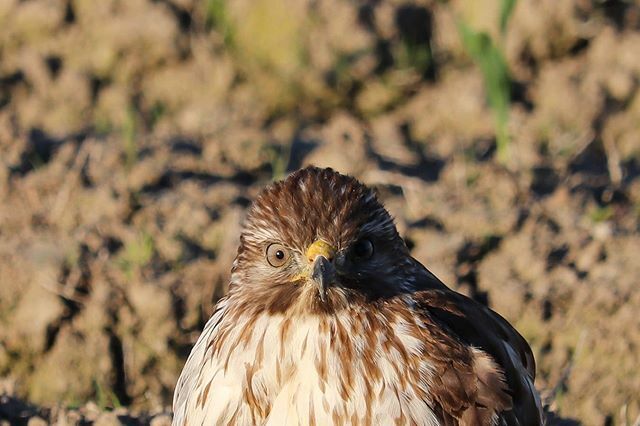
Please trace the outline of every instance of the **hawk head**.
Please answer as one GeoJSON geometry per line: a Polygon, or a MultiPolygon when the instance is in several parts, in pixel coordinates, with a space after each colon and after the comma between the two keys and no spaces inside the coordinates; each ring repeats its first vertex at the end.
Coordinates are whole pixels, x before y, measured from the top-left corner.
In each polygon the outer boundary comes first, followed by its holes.
{"type": "Polygon", "coordinates": [[[410,289],[416,272],[412,259],[389,214],[377,199],[373,191],[355,179],[328,169],[309,167],[298,171],[266,188],[256,199],[249,211],[241,238],[241,242],[233,268],[230,292],[246,295],[244,307],[275,312],[331,312],[361,301],[388,297],[410,289]]]}

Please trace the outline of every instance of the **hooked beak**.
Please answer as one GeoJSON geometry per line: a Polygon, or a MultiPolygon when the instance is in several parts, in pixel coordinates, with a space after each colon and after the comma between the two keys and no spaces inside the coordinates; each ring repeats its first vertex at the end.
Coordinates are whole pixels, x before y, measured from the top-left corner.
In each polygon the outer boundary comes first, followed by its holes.
{"type": "Polygon", "coordinates": [[[319,296],[322,302],[326,302],[327,291],[328,287],[332,284],[335,279],[335,268],[329,260],[323,256],[318,256],[313,263],[311,278],[316,285],[319,293],[319,296]]]}
{"type": "Polygon", "coordinates": [[[311,245],[307,251],[307,257],[311,264],[311,272],[310,277],[316,286],[322,303],[326,302],[327,292],[328,287],[335,281],[336,275],[336,271],[334,266],[331,262],[336,252],[334,247],[322,240],[317,240],[311,245]]]}

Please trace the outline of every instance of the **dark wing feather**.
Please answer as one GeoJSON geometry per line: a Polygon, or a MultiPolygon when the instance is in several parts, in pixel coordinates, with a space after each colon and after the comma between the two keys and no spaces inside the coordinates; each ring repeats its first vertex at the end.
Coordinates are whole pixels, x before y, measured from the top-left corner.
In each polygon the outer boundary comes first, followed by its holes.
{"type": "MultiPolygon", "coordinates": [[[[465,296],[450,290],[428,271],[421,286],[424,290],[415,293],[415,299],[433,321],[437,322],[445,333],[452,335],[469,348],[476,348],[488,356],[486,360],[476,357],[476,366],[475,370],[477,391],[475,403],[477,407],[490,406],[495,402],[496,395],[501,395],[501,388],[510,398],[512,402],[506,406],[511,407],[500,414],[501,424],[531,426],[543,424],[542,411],[539,396],[533,385],[535,377],[535,361],[528,343],[505,319],[495,312],[465,296]],[[492,369],[497,368],[502,374],[505,382],[499,382],[500,375],[490,374],[492,369]]],[[[473,420],[469,423],[463,418],[463,424],[484,424],[473,420]]],[[[471,416],[483,415],[474,412],[471,416]]]]}

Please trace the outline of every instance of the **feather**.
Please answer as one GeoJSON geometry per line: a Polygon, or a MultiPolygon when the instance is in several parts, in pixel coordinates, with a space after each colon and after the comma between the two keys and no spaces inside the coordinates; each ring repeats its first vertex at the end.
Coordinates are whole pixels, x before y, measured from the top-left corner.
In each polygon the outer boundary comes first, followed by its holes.
{"type": "Polygon", "coordinates": [[[173,425],[234,424],[293,425],[368,424],[471,425],[542,425],[540,400],[534,386],[535,364],[529,345],[508,322],[494,312],[453,291],[410,256],[389,215],[371,190],[353,178],[329,170],[311,167],[299,171],[265,189],[250,208],[233,266],[229,294],[222,299],[192,350],[175,388],[173,425]],[[319,240],[338,251],[324,251],[327,268],[334,268],[320,298],[317,285],[311,283],[309,259],[301,254],[319,240]],[[275,242],[290,256],[275,265],[266,260],[266,248],[275,242]],[[365,260],[354,255],[353,249],[363,238],[374,247],[365,260]]]}

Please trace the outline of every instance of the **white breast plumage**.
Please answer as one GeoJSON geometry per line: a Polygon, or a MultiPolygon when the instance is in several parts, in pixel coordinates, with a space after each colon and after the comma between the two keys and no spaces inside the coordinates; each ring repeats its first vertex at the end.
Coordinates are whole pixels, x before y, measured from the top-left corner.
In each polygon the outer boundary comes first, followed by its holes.
{"type": "Polygon", "coordinates": [[[340,424],[392,424],[396,421],[406,424],[439,425],[438,421],[425,396],[429,394],[429,378],[433,371],[420,355],[422,343],[414,338],[401,323],[393,324],[396,336],[392,345],[383,330],[391,330],[373,323],[380,321],[389,322],[386,318],[367,316],[355,317],[346,313],[330,317],[307,317],[294,323],[282,316],[263,313],[255,318],[241,317],[232,324],[226,317],[224,302],[207,325],[191,354],[179,380],[174,400],[174,425],[211,424],[321,425],[340,424]],[[417,388],[407,384],[411,375],[419,378],[417,388]],[[346,332],[354,329],[362,330],[356,336],[346,332]],[[364,321],[356,326],[352,321],[364,321]]]}

